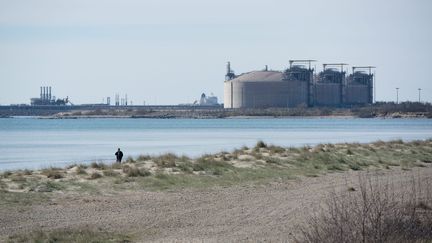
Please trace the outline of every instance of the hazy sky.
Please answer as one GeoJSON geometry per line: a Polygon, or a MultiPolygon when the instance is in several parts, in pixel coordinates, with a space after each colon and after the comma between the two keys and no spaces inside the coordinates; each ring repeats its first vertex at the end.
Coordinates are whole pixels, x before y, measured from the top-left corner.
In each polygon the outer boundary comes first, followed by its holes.
{"type": "Polygon", "coordinates": [[[289,59],[316,59],[318,72],[322,70],[322,62],[344,62],[354,65],[377,65],[377,100],[395,100],[396,87],[400,87],[400,100],[418,100],[418,88],[422,88],[422,100],[432,101],[432,0],[360,1],[336,0],[295,1],[280,0],[216,0],[212,1],[198,0],[36,0],[32,1],[14,0],[0,0],[0,104],[19,103],[29,103],[29,97],[39,97],[39,86],[52,86],[54,95],[61,97],[69,96],[74,103],[92,103],[101,102],[103,97],[111,96],[112,102],[115,93],[127,94],[134,104],[175,104],[189,102],[199,98],[202,92],[215,94],[223,102],[223,85],[226,61],[231,61],[233,69],[238,73],[261,69],[267,64],[271,69],[280,70],[287,68],[289,59]]]}

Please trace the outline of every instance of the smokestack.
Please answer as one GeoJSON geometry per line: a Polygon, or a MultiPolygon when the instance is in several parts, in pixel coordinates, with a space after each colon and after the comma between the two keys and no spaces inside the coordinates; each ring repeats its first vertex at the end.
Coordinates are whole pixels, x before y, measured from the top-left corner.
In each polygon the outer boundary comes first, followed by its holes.
{"type": "Polygon", "coordinates": [[[227,75],[231,73],[230,62],[227,62],[227,75]]]}
{"type": "Polygon", "coordinates": [[[52,98],[51,93],[51,85],[49,88],[49,95],[48,96],[49,100],[51,100],[51,96],[52,98]]]}
{"type": "Polygon", "coordinates": [[[268,71],[268,65],[265,65],[265,71],[268,71]]]}
{"type": "Polygon", "coordinates": [[[43,93],[42,100],[45,100],[46,94],[46,90],[44,86],[43,89],[43,93]]]}
{"type": "Polygon", "coordinates": [[[40,90],[40,99],[44,98],[43,97],[43,93],[42,89],[43,89],[41,85],[40,90]]]}

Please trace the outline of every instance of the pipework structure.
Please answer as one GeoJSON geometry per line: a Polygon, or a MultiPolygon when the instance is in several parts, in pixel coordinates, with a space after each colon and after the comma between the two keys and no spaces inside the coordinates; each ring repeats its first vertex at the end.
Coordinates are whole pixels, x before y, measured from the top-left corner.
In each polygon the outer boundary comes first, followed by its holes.
{"type": "Polygon", "coordinates": [[[40,97],[38,98],[31,98],[31,105],[35,106],[38,105],[65,105],[69,103],[70,103],[69,98],[67,97],[63,99],[56,99],[56,97],[52,95],[52,87],[50,86],[47,87],[45,86],[41,87],[40,88],[40,97]]]}
{"type": "Polygon", "coordinates": [[[289,60],[289,67],[282,71],[278,71],[268,70],[267,65],[264,70],[247,72],[239,75],[235,75],[231,68],[231,64],[228,62],[224,85],[224,108],[258,108],[281,107],[299,107],[330,106],[334,107],[343,106],[363,105],[373,103],[373,96],[374,76],[371,70],[376,67],[370,66],[353,66],[353,73],[346,77],[346,72],[343,68],[349,64],[343,63],[327,63],[323,64],[323,70],[316,76],[315,71],[311,64],[316,60],[289,60]],[[365,68],[369,70],[369,73],[364,72],[365,68]]]}
{"type": "Polygon", "coordinates": [[[377,68],[373,66],[352,66],[352,73],[347,78],[345,90],[346,94],[345,96],[344,103],[353,105],[358,104],[369,104],[373,103],[373,92],[374,76],[372,73],[372,69],[377,68]],[[368,69],[368,72],[364,71],[368,69]]]}
{"type": "Polygon", "coordinates": [[[343,68],[349,64],[343,63],[327,63],[323,65],[323,70],[318,75],[315,80],[314,87],[314,100],[316,106],[339,106],[343,103],[344,97],[344,89],[345,77],[346,73],[343,68]],[[330,67],[340,67],[340,70],[333,68],[327,68],[330,67]]]}
{"type": "Polygon", "coordinates": [[[297,97],[297,104],[299,101],[298,99],[302,99],[304,105],[309,106],[314,106],[313,91],[313,82],[314,70],[311,66],[311,62],[316,62],[316,60],[289,60],[289,68],[284,71],[284,76],[286,81],[293,82],[298,81],[296,82],[300,82],[295,85],[294,89],[298,88],[296,92],[289,97],[295,97],[295,93],[299,92],[298,94],[302,97],[297,97]],[[305,66],[306,63],[309,66],[305,66]]]}

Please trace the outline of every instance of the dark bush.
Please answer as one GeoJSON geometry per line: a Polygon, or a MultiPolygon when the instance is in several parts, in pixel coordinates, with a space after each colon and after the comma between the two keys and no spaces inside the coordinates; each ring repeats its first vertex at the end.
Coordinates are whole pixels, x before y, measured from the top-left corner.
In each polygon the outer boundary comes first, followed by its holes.
{"type": "Polygon", "coordinates": [[[262,148],[266,148],[267,146],[268,145],[264,142],[260,140],[261,141],[258,141],[255,147],[255,148],[259,148],[257,149],[262,148]]]}

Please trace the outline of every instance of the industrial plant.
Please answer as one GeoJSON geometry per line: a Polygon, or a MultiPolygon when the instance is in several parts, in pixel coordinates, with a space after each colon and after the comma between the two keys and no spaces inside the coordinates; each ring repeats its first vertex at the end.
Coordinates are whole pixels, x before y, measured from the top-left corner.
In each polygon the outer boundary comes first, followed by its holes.
{"type": "Polygon", "coordinates": [[[71,102],[69,101],[68,97],[67,97],[63,99],[56,99],[56,97],[54,96],[52,96],[52,87],[48,86],[50,87],[40,87],[40,97],[38,98],[31,98],[31,104],[32,106],[47,105],[65,105],[71,102]]]}
{"type": "Polygon", "coordinates": [[[204,93],[202,93],[199,102],[197,99],[193,104],[193,105],[208,106],[219,106],[217,97],[213,95],[213,92],[210,96],[206,96],[206,94],[204,93]]]}
{"type": "Polygon", "coordinates": [[[352,73],[347,76],[344,70],[345,63],[323,64],[323,71],[315,75],[315,69],[311,67],[311,63],[316,60],[289,60],[289,68],[283,71],[278,71],[268,70],[267,66],[262,70],[249,72],[238,75],[235,74],[228,61],[224,85],[224,108],[258,108],[281,107],[303,107],[326,106],[338,107],[358,105],[364,105],[373,103],[373,90],[374,76],[371,70],[375,67],[370,66],[352,67],[352,73]]]}

